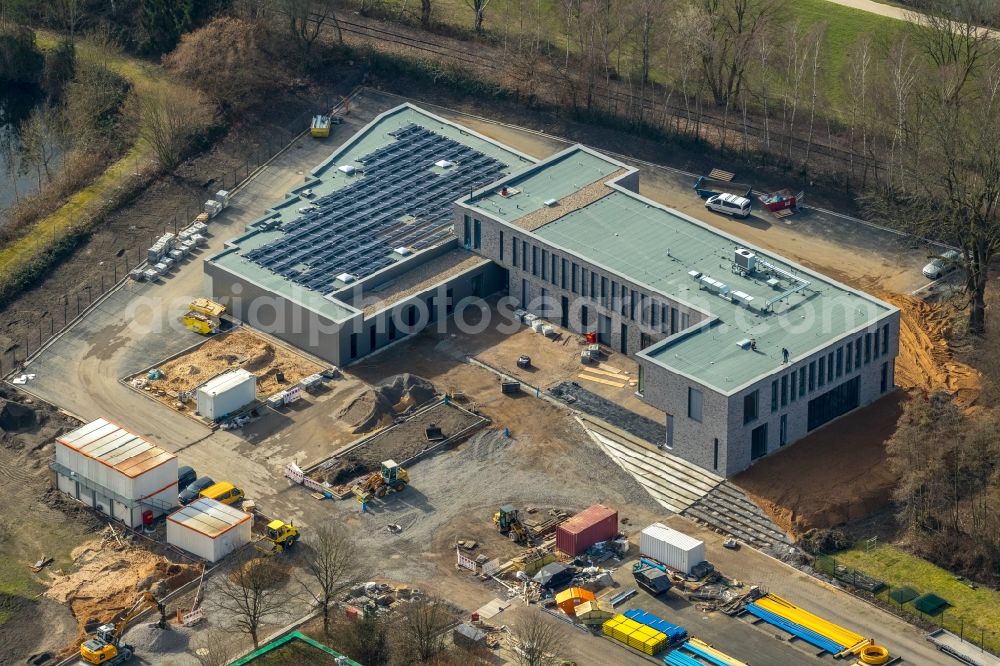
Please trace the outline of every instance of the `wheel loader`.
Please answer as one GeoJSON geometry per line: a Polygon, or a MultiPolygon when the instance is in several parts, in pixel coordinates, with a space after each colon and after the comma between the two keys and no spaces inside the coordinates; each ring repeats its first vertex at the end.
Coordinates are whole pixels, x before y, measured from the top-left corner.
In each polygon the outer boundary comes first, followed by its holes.
{"type": "Polygon", "coordinates": [[[401,492],[409,483],[408,472],[393,460],[382,461],[380,471],[374,472],[356,484],[352,489],[354,496],[361,502],[366,502],[374,497],[383,498],[390,492],[401,492]]]}

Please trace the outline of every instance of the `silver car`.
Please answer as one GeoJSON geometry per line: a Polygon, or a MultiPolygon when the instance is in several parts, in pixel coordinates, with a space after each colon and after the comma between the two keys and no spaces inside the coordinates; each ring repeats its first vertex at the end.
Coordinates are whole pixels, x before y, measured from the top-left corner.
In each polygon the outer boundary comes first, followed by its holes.
{"type": "Polygon", "coordinates": [[[934,259],[922,268],[922,272],[924,276],[930,279],[937,279],[958,268],[961,255],[957,250],[949,250],[934,259]]]}

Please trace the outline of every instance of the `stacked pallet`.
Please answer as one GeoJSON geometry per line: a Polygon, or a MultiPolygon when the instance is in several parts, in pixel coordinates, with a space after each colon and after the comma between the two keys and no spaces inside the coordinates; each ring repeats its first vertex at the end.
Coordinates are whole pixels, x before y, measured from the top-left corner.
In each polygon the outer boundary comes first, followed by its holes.
{"type": "Polygon", "coordinates": [[[604,623],[602,629],[604,634],[622,643],[652,656],[657,654],[667,647],[667,636],[661,632],[619,614],[604,623]]]}

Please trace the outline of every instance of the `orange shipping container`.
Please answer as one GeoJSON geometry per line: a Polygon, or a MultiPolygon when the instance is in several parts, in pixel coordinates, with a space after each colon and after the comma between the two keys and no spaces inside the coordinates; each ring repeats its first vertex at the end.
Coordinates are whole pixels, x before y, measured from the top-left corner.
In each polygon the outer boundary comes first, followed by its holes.
{"type": "Polygon", "coordinates": [[[588,508],[564,522],[556,530],[556,548],[569,556],[576,556],[584,552],[596,543],[614,538],[618,533],[618,515],[617,510],[598,504],[588,508]]]}

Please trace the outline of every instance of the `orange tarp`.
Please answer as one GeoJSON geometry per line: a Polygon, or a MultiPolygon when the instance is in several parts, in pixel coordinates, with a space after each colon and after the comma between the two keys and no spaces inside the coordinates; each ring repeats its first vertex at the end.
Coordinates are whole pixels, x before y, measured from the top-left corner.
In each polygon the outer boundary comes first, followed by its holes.
{"type": "Polygon", "coordinates": [[[579,587],[571,587],[556,594],[555,599],[557,605],[562,611],[568,615],[574,615],[576,606],[587,601],[594,601],[596,598],[593,592],[579,587]]]}

